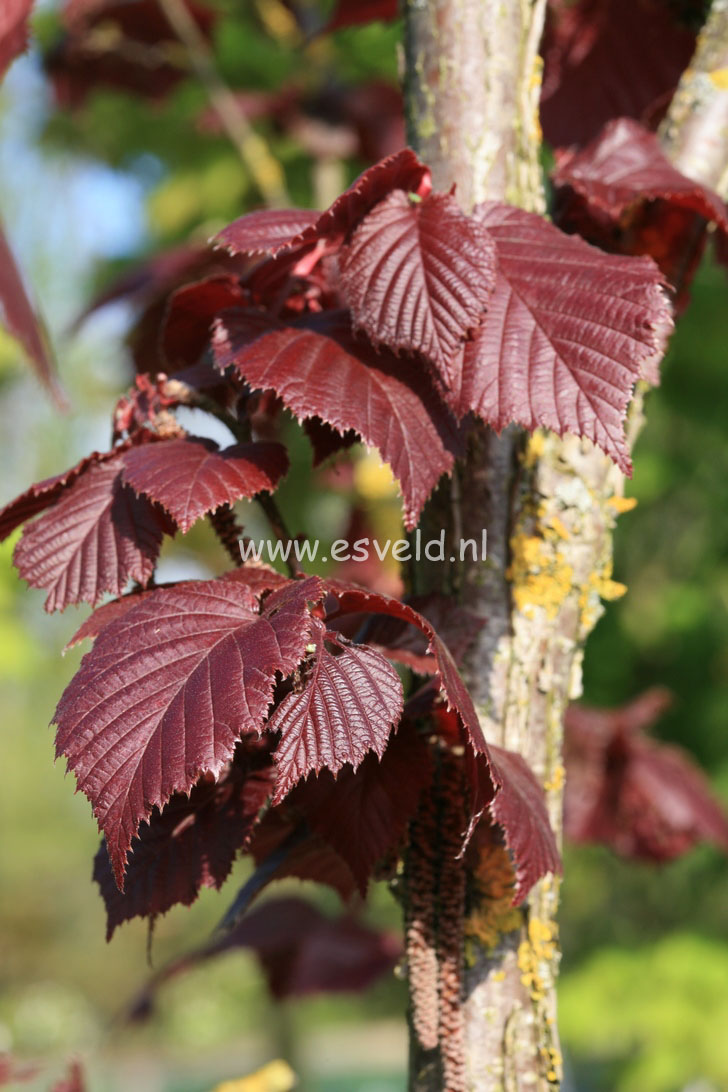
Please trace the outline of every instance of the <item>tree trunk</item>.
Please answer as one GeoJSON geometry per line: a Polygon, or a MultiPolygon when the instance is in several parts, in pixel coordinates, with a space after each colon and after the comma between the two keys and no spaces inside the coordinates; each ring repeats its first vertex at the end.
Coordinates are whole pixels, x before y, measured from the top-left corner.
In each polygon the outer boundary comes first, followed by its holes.
{"type": "MultiPolygon", "coordinates": [[[[426,527],[446,530],[452,541],[488,533],[488,560],[446,567],[421,562],[412,572],[413,589],[454,591],[488,622],[471,649],[464,671],[488,740],[523,754],[545,788],[552,825],[560,835],[563,785],[562,724],[565,706],[581,693],[582,644],[603,611],[602,600],[616,598],[625,590],[612,580],[612,528],[624,503],[622,474],[608,458],[586,441],[539,431],[530,437],[512,427],[499,437],[483,426],[475,431],[466,461],[432,498],[424,517],[426,527]]],[[[431,857],[443,851],[436,838],[442,805],[433,803],[420,838],[414,837],[403,882],[410,948],[411,1021],[410,1092],[532,1092],[558,1088],[562,1070],[557,1027],[555,988],[559,957],[556,917],[560,881],[547,877],[532,890],[526,906],[515,912],[510,905],[508,864],[495,847],[466,878],[460,935],[462,976],[459,1022],[450,1011],[443,1033],[442,1007],[453,1007],[440,971],[439,991],[423,1004],[416,994],[435,965],[441,945],[434,919],[423,929],[417,911],[428,875],[440,891],[453,889],[431,857]],[[447,1032],[465,1053],[461,1068],[448,1057],[447,1032]],[[425,845],[426,867],[417,847],[425,845]]],[[[404,11],[406,108],[410,143],[432,169],[435,189],[457,186],[456,195],[466,212],[483,199],[505,200],[534,211],[543,211],[538,112],[541,64],[538,52],[546,0],[405,0],[404,11]]],[[[714,187],[722,180],[725,159],[728,94],[708,74],[727,65],[727,5],[717,2],[691,68],[684,78],[664,128],[666,148],[679,168],[714,187]]],[[[629,431],[634,439],[642,419],[639,396],[630,411],[629,431]]]]}

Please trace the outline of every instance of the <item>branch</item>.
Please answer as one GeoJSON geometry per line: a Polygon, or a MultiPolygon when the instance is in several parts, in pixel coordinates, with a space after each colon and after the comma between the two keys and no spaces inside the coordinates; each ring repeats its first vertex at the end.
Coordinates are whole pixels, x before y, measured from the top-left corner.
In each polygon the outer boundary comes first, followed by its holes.
{"type": "Polygon", "coordinates": [[[159,4],[175,32],[188,51],[191,63],[198,77],[205,88],[210,101],[231,141],[265,201],[269,207],[285,207],[290,204],[281,167],[271,153],[263,139],[250,125],[234,95],[219,75],[212,51],[183,0],[159,0],[159,4]]]}

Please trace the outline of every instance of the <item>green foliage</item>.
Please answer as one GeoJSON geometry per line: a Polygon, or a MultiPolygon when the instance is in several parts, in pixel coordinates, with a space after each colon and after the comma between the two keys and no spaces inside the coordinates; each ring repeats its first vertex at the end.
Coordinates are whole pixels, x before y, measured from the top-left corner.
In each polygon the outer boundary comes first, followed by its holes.
{"type": "Polygon", "coordinates": [[[676,1092],[699,1078],[720,1089],[728,1085],[728,1040],[717,1030],[728,1026],[728,943],[676,932],[634,952],[614,947],[597,951],[578,969],[565,977],[560,988],[560,1020],[564,1043],[573,1054],[577,1086],[581,1089],[603,1089],[610,1092],[676,1092]],[[600,1072],[606,1081],[593,1080],[600,1072]]]}

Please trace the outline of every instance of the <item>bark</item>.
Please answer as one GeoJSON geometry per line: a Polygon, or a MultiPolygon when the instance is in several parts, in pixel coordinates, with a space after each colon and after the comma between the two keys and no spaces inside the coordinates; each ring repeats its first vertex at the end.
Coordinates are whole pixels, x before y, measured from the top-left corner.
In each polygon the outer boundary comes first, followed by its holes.
{"type": "MultiPolygon", "coordinates": [[[[411,577],[416,590],[435,588],[455,593],[488,620],[463,670],[477,706],[487,739],[523,754],[545,788],[552,825],[560,835],[564,771],[561,757],[563,713],[569,701],[580,695],[582,646],[608,601],[626,590],[612,580],[612,532],[618,513],[626,508],[623,477],[612,462],[586,441],[539,432],[529,438],[513,427],[498,437],[484,427],[475,430],[465,464],[436,494],[425,513],[425,522],[457,538],[479,538],[482,527],[488,530],[488,561],[455,567],[417,566],[411,577]]],[[[405,89],[410,143],[433,169],[433,185],[440,190],[457,183],[456,195],[465,209],[486,198],[502,199],[541,212],[544,206],[539,163],[538,103],[541,67],[537,52],[544,14],[544,0],[406,0],[405,14],[405,89]]],[[[455,1086],[445,1082],[442,1044],[424,1051],[416,1033],[417,997],[411,1005],[410,1092],[456,1092],[461,1087],[484,1092],[555,1089],[561,1082],[561,1060],[556,1019],[555,985],[559,958],[557,923],[559,879],[548,877],[532,890],[527,906],[515,913],[508,903],[509,878],[496,846],[467,877],[461,1025],[465,1046],[465,1078],[455,1086]]],[[[724,76],[728,62],[728,2],[718,0],[663,128],[664,145],[680,170],[715,187],[721,183],[726,159],[728,107],[724,76]]],[[[641,424],[641,398],[635,398],[628,425],[633,438],[641,424]]],[[[429,957],[437,949],[438,937],[431,935],[429,957]]]]}

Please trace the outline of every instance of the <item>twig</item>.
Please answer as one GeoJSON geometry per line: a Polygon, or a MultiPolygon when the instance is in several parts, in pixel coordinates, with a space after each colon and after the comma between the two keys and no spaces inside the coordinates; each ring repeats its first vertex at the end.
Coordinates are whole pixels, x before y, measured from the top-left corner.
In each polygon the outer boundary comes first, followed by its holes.
{"type": "Polygon", "coordinates": [[[287,556],[283,558],[291,576],[295,577],[303,571],[295,554],[295,548],[292,554],[290,547],[295,546],[295,538],[290,534],[283,517],[273,496],[266,493],[260,493],[255,498],[263,510],[277,539],[283,544],[288,546],[287,556]]]}
{"type": "Polygon", "coordinates": [[[219,75],[210,46],[191,15],[183,0],[159,0],[160,6],[178,37],[188,51],[191,63],[207,92],[209,99],[230,139],[257,186],[268,207],[284,207],[290,204],[281,167],[271,154],[265,142],[249,123],[232,92],[219,75]]]}

